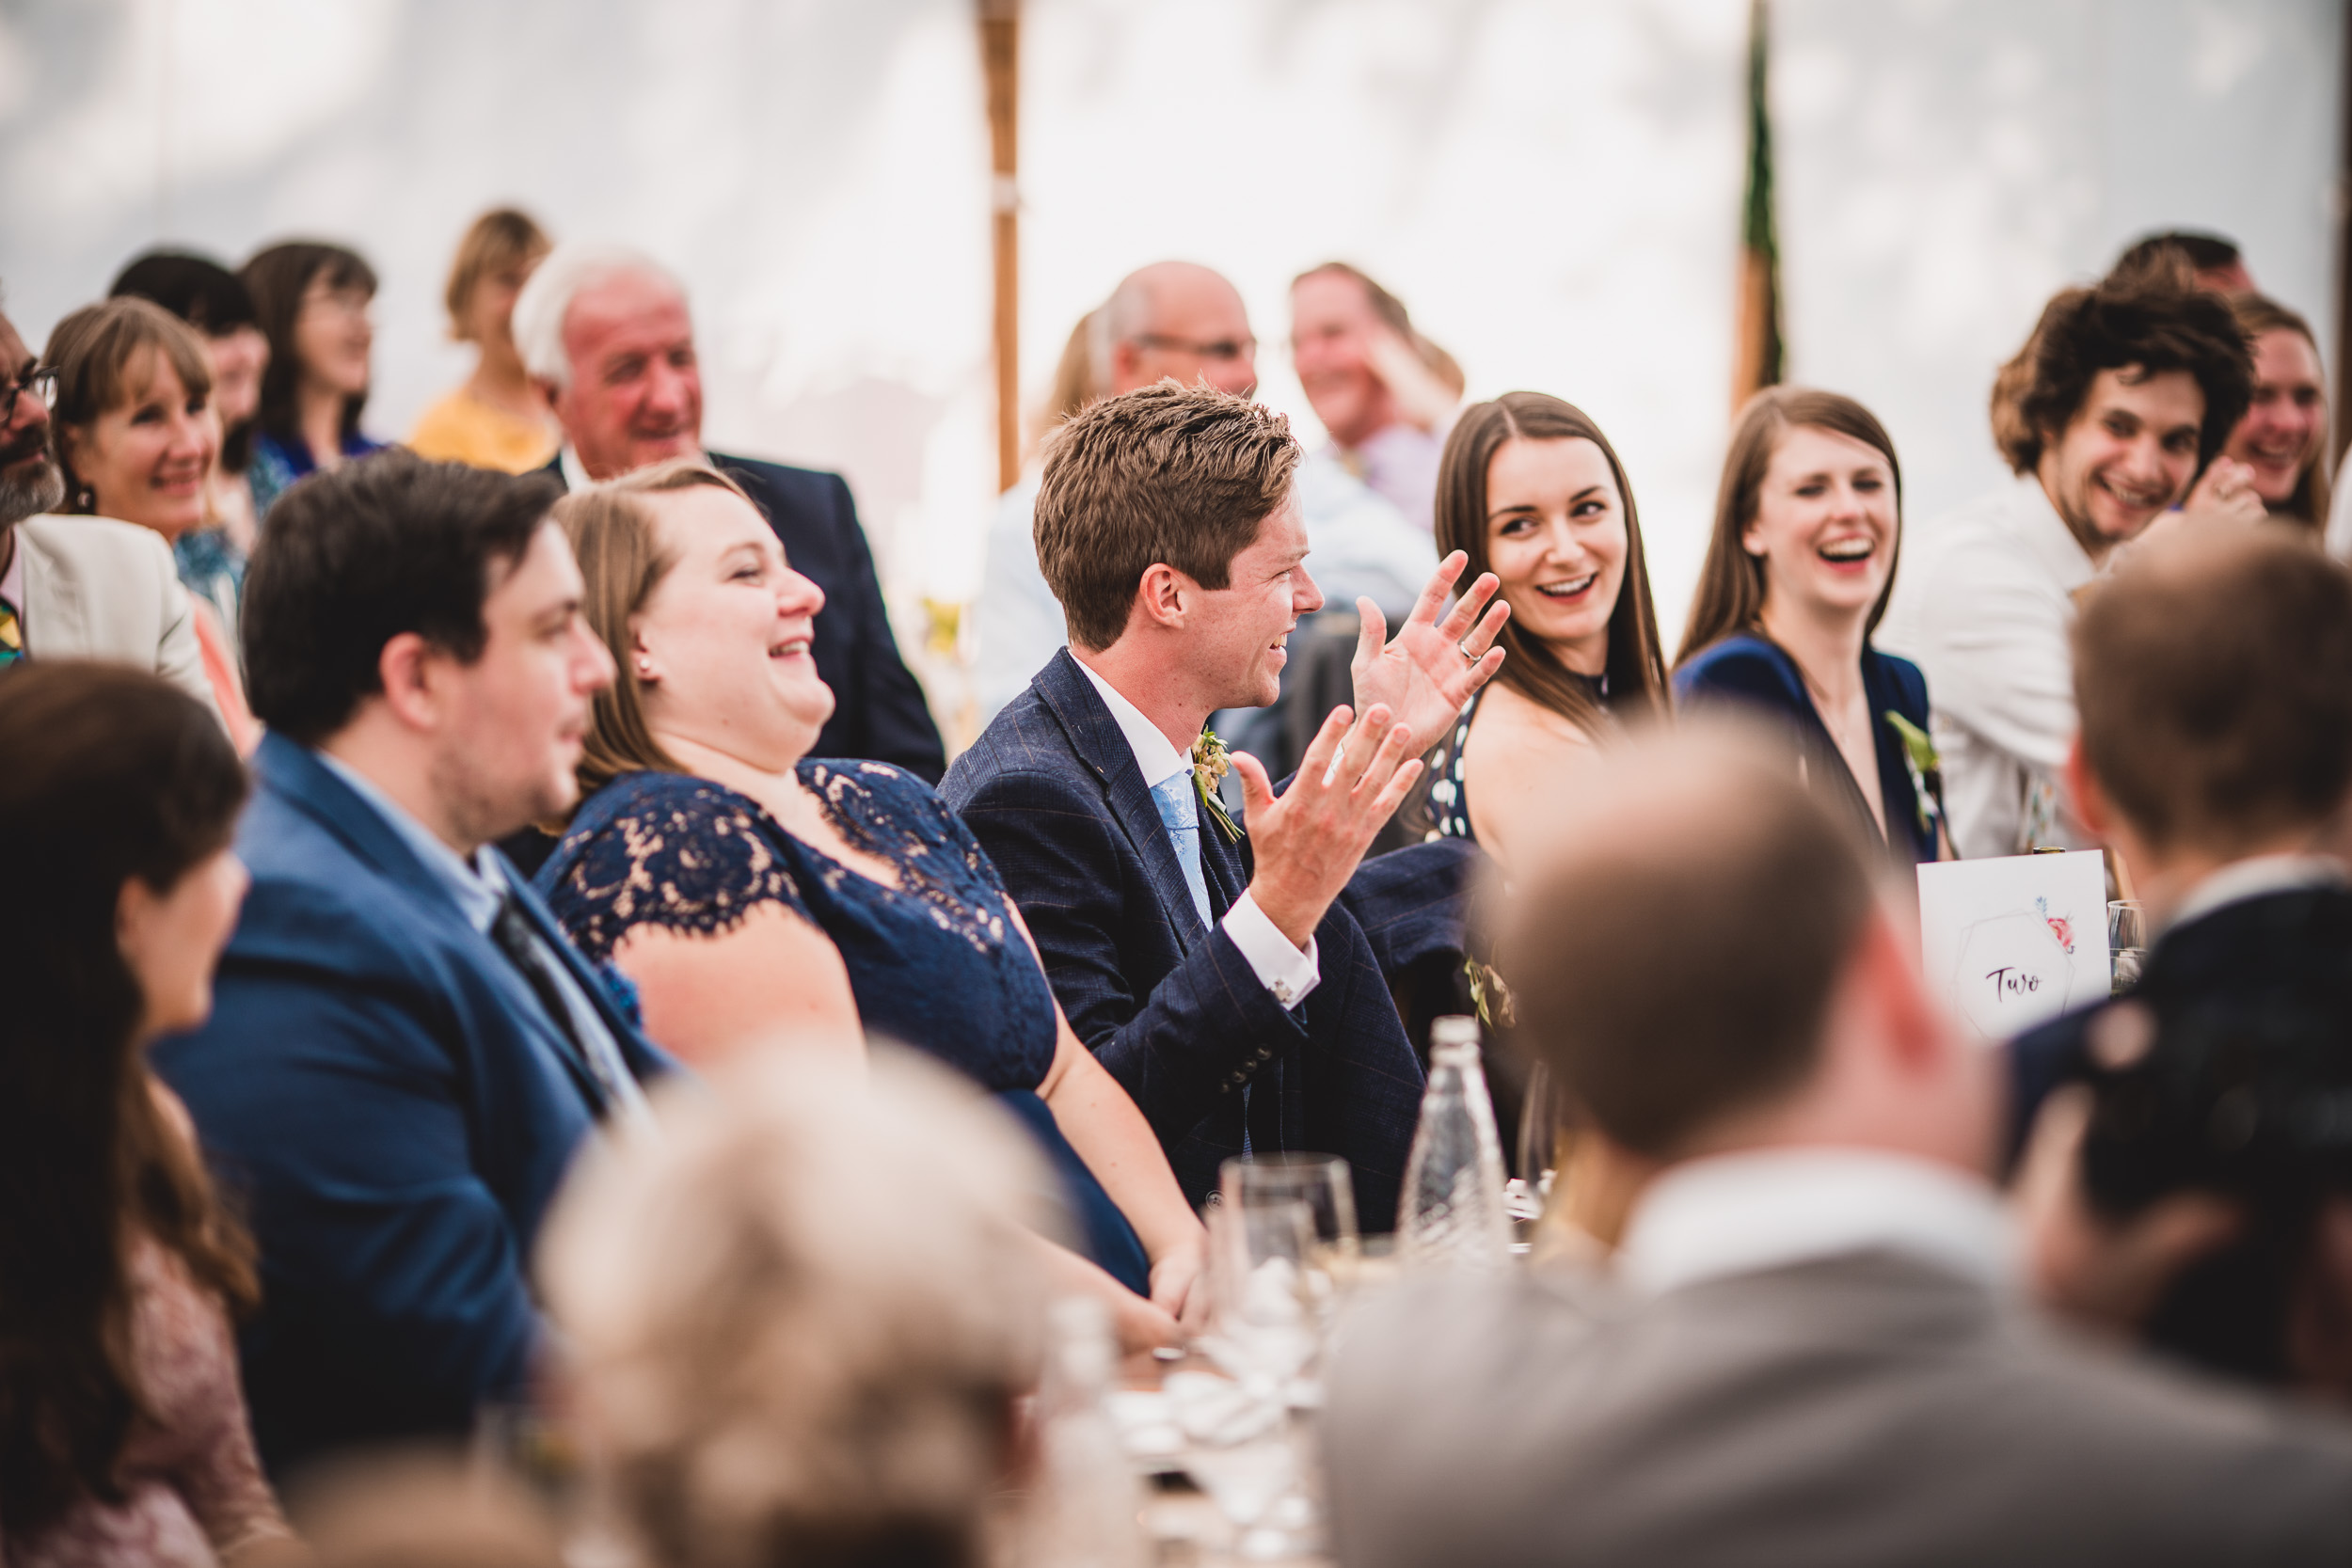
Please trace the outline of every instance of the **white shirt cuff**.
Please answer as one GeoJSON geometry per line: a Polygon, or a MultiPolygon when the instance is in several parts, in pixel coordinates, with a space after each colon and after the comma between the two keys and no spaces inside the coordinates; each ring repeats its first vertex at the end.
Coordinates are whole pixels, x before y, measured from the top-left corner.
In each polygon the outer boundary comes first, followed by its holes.
{"type": "Polygon", "coordinates": [[[1302,954],[1256,905],[1253,896],[1246,891],[1224,916],[1221,926],[1264,986],[1286,1010],[1298,1006],[1320,982],[1317,944],[1311,935],[1302,954]]]}

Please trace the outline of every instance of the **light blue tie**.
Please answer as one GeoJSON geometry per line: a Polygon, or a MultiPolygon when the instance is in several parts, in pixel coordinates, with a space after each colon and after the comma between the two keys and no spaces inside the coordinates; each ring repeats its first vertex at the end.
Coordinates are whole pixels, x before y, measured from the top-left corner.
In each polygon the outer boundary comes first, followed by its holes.
{"type": "Polygon", "coordinates": [[[1200,860],[1198,809],[1193,778],[1188,772],[1170,776],[1152,788],[1151,792],[1204,927],[1212,926],[1211,906],[1200,860]]]}

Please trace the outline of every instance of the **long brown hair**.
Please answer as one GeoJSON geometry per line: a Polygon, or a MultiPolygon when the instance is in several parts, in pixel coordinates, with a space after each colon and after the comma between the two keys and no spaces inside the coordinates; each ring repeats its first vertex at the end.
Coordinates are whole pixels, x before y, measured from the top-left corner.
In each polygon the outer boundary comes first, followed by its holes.
{"type": "MultiPolygon", "coordinates": [[[[270,352],[262,385],[257,427],[281,439],[301,437],[297,394],[302,369],[294,340],[304,298],[310,284],[323,277],[331,288],[357,288],[373,298],[378,285],[375,274],[365,259],[348,248],[322,242],[295,241],[268,246],[248,259],[238,274],[249,292],[270,352]]],[[[368,395],[365,390],[345,399],[339,434],[346,440],[357,432],[368,395]]]]}
{"type": "MultiPolygon", "coordinates": [[[[2321,433],[2296,488],[2276,515],[2297,522],[2315,531],[2325,530],[2330,512],[2330,476],[2328,470],[2328,443],[2324,417],[2321,433]]],[[[2319,357],[2317,340],[2309,323],[2298,313],[2261,293],[2246,293],[2230,296],[2230,307],[2246,336],[2249,354],[2257,348],[2261,336],[2280,330],[2296,332],[2312,346],[2315,357],[2319,357]]]]}
{"type": "Polygon", "coordinates": [[[647,721],[633,667],[630,622],[677,562],[660,544],[656,519],[643,497],[708,485],[750,499],[736,482],[703,461],[682,457],[562,499],[553,514],[567,534],[584,579],[583,615],[615,662],[615,679],[593,699],[591,724],[576,771],[582,800],[621,774],[651,770],[686,772],[657,741],[647,721]]]}
{"type": "Polygon", "coordinates": [[[1897,527],[1890,549],[1888,578],[1866,622],[1866,638],[1881,623],[1891,594],[1899,556],[1901,527],[1901,483],[1899,467],[1891,439],[1881,423],[1862,404],[1840,394],[1798,387],[1773,387],[1758,392],[1744,405],[1729,444],[1719,486],[1713,530],[1676,662],[1677,667],[1718,641],[1756,627],[1766,596],[1765,561],[1747,552],[1742,537],[1756,517],[1761,485],[1784,434],[1792,428],[1817,428],[1851,438],[1876,450],[1886,461],[1894,486],[1897,527]]]}
{"type": "MultiPolygon", "coordinates": [[[[1605,678],[1613,707],[1621,712],[1665,712],[1667,685],[1634,497],[1618,456],[1597,425],[1577,407],[1548,394],[1516,390],[1466,409],[1448,439],[1441,458],[1435,509],[1436,535],[1441,554],[1459,549],[1469,557],[1463,581],[1491,569],[1487,540],[1487,477],[1495,452],[1511,440],[1588,439],[1596,445],[1607,462],[1623,505],[1628,546],[1623,579],[1609,622],[1605,678]]],[[[1612,721],[1553,653],[1513,620],[1505,623],[1500,641],[1507,655],[1495,679],[1596,736],[1608,733],[1612,721]]]]}
{"type": "Polygon", "coordinates": [[[241,1308],[257,1297],[250,1239],[218,1206],[191,1140],[172,1117],[141,1053],[146,997],[116,938],[119,897],[131,878],[163,893],[228,844],[246,788],[243,768],[217,720],[188,696],[149,673],[61,660],[18,669],[0,687],[0,831],[19,886],[38,893],[0,901],[0,993],[7,997],[7,1023],[0,1027],[0,1519],[18,1542],[39,1533],[84,1497],[120,1501],[119,1458],[134,1419],[153,1412],[135,1357],[133,1248],[150,1241],[176,1256],[194,1281],[241,1308]]]}

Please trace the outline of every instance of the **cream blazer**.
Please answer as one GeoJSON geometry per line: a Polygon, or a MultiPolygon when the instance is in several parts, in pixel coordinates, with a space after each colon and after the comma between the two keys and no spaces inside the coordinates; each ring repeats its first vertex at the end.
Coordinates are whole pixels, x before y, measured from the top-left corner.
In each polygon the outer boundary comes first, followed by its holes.
{"type": "Polygon", "coordinates": [[[24,565],[22,622],[27,652],[37,659],[85,658],[122,663],[151,671],[180,687],[217,715],[219,709],[205,675],[188,596],[178,579],[172,553],[159,534],[136,525],[102,517],[45,515],[23,520],[12,530],[24,565]]]}

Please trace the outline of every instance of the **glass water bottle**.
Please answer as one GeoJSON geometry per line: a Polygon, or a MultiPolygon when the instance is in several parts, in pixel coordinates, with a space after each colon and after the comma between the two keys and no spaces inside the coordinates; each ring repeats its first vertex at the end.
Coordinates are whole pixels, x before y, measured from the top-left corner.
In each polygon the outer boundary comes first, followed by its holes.
{"type": "Polygon", "coordinates": [[[1482,1066],[1479,1027],[1473,1018],[1453,1016],[1438,1018],[1432,1025],[1431,1069],[1404,1179],[1399,1243],[1402,1260],[1415,1267],[1499,1268],[1507,1263],[1511,1230],[1505,1206],[1505,1171],[1495,1117],[1482,1066]]]}

